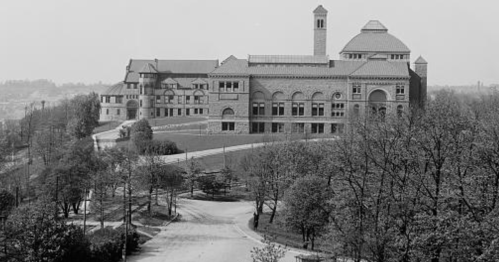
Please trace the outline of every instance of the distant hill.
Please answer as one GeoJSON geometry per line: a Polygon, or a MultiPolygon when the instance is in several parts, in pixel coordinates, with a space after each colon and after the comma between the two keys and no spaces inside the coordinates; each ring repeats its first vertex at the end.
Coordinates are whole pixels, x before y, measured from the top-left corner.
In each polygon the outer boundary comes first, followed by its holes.
{"type": "Polygon", "coordinates": [[[101,93],[110,85],[99,83],[94,84],[74,83],[67,83],[60,85],[56,85],[53,81],[42,79],[40,80],[11,80],[0,83],[0,121],[3,119],[20,119],[24,114],[24,110],[25,106],[34,103],[34,106],[41,107],[41,100],[45,101],[45,106],[50,106],[65,98],[70,98],[78,94],[87,94],[91,92],[101,93]]]}

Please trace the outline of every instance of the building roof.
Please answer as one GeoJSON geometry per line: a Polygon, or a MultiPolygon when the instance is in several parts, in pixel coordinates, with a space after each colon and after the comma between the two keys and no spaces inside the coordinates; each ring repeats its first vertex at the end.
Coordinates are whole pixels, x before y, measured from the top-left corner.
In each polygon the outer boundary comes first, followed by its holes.
{"type": "Polygon", "coordinates": [[[326,14],[329,12],[321,5],[320,5],[312,12],[315,14],[326,14]]]}
{"type": "Polygon", "coordinates": [[[200,78],[198,78],[191,83],[193,84],[206,84],[208,83],[204,80],[200,78]]]}
{"type": "Polygon", "coordinates": [[[415,61],[415,64],[426,64],[428,63],[422,56],[418,56],[420,57],[415,61]]]}
{"type": "Polygon", "coordinates": [[[260,75],[277,76],[365,76],[405,77],[409,76],[406,62],[394,62],[383,60],[355,61],[347,60],[330,60],[328,67],[309,66],[311,65],[297,66],[252,65],[245,59],[231,59],[220,66],[211,73],[215,75],[252,75],[256,76],[260,75]]]}
{"type": "Polygon", "coordinates": [[[179,83],[175,80],[171,78],[168,78],[164,80],[163,79],[162,83],[167,84],[177,84],[179,83]]]}
{"type": "Polygon", "coordinates": [[[218,60],[157,60],[157,68],[155,60],[130,60],[129,70],[126,75],[125,82],[139,82],[139,76],[138,74],[141,70],[146,64],[151,64],[156,69],[158,73],[183,74],[207,74],[213,71],[218,65],[218,60]]]}
{"type": "Polygon", "coordinates": [[[144,64],[144,65],[140,71],[139,69],[139,73],[157,73],[157,71],[154,67],[154,66],[149,63],[148,63],[144,64]]]}
{"type": "Polygon", "coordinates": [[[250,64],[304,64],[329,64],[329,56],[299,55],[249,55],[248,60],[250,64]]]}
{"type": "Polygon", "coordinates": [[[125,86],[124,82],[120,82],[111,86],[103,92],[102,91],[101,95],[112,95],[114,96],[119,95],[123,95],[124,93],[125,86]]]}
{"type": "Polygon", "coordinates": [[[380,21],[376,20],[370,20],[361,30],[361,32],[388,32],[388,30],[380,21]]]}
{"type": "Polygon", "coordinates": [[[340,53],[349,52],[374,52],[397,53],[410,53],[410,50],[404,43],[394,36],[388,33],[388,29],[382,25],[379,21],[372,20],[367,23],[362,29],[360,34],[359,34],[354,37],[348,42],[340,53]]]}
{"type": "Polygon", "coordinates": [[[361,66],[354,72],[350,76],[367,76],[373,77],[377,76],[382,77],[408,77],[409,75],[408,67],[406,62],[393,62],[378,60],[372,60],[368,61],[361,66]]]}

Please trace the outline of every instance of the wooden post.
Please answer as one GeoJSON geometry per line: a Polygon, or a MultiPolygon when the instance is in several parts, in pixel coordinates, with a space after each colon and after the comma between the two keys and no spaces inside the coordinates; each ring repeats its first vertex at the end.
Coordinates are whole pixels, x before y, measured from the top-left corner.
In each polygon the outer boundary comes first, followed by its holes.
{"type": "Polygon", "coordinates": [[[84,214],[83,227],[84,235],[86,235],[86,220],[87,216],[86,212],[87,200],[87,188],[85,188],[84,197],[84,214]]]}

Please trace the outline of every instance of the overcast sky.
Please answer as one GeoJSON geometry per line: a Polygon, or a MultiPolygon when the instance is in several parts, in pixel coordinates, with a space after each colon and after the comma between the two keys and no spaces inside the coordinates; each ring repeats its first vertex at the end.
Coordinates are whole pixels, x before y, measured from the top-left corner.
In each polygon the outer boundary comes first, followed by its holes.
{"type": "Polygon", "coordinates": [[[421,54],[429,63],[429,85],[445,85],[474,84],[480,80],[486,84],[499,83],[499,2],[492,0],[459,1],[437,0],[404,1],[398,0],[249,0],[80,0],[22,0],[2,1],[0,5],[0,81],[16,79],[50,79],[56,82],[115,83],[122,80],[129,59],[217,59],[221,61],[230,55],[245,59],[248,54],[292,54],[296,55],[313,54],[313,19],[312,12],[320,3],[329,11],[327,49],[330,59],[338,59],[338,54],[347,42],[371,19],[379,20],[397,37],[411,49],[412,63],[421,54]]]}

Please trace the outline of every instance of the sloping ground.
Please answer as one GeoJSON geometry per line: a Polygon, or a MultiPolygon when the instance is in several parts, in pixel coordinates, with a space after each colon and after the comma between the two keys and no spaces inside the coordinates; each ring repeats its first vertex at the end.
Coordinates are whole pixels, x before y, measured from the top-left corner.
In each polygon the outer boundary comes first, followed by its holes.
{"type": "MultiPolygon", "coordinates": [[[[252,262],[250,250],[254,247],[261,246],[260,241],[261,237],[247,227],[249,219],[254,209],[251,202],[215,202],[180,199],[179,204],[180,221],[172,224],[165,228],[154,238],[141,247],[141,252],[131,257],[126,261],[147,262],[161,262],[165,261],[188,262],[199,262],[203,261],[210,262],[252,262]]],[[[280,262],[295,262],[295,256],[303,252],[290,250],[280,262]]]]}

